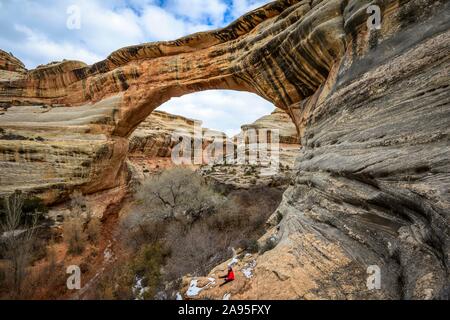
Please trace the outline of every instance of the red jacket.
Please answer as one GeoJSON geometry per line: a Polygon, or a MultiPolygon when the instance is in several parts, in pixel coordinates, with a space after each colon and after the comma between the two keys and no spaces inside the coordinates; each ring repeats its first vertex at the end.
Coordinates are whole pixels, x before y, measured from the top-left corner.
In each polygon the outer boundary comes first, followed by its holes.
{"type": "Polygon", "coordinates": [[[231,271],[233,270],[229,271],[226,279],[227,281],[231,281],[235,280],[235,276],[233,271],[231,271]]]}

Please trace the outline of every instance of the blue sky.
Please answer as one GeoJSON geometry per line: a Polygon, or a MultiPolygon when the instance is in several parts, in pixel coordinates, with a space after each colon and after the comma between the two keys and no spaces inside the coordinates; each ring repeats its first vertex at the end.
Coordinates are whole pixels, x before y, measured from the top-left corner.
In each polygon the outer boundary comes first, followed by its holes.
{"type": "MultiPolygon", "coordinates": [[[[166,40],[172,40],[191,33],[223,27],[243,14],[271,1],[268,0],[86,0],[0,0],[0,48],[13,54],[24,62],[27,68],[31,69],[41,64],[64,59],[80,60],[90,64],[104,59],[112,52],[122,47],[147,42],[166,40]],[[67,29],[68,9],[75,4],[80,12],[80,29],[67,29]]],[[[242,124],[252,122],[262,115],[270,113],[274,107],[266,101],[254,95],[236,92],[216,91],[207,91],[172,100],[159,108],[167,111],[202,120],[205,126],[231,133],[235,133],[242,124]],[[235,106],[247,106],[242,109],[235,106]]]]}

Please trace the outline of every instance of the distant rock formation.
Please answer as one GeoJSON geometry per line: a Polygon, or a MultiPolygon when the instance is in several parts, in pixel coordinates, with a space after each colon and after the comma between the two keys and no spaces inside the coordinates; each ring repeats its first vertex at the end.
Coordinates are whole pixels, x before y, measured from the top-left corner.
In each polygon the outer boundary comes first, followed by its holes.
{"type": "MultiPolygon", "coordinates": [[[[131,165],[134,182],[139,183],[148,175],[169,167],[172,167],[176,165],[172,159],[172,155],[176,152],[176,147],[180,144],[182,139],[189,141],[189,153],[194,154],[190,141],[198,140],[197,142],[203,152],[216,138],[221,138],[226,137],[225,133],[201,127],[203,122],[159,111],[155,111],[143,122],[142,122],[129,138],[128,164],[131,165]]],[[[200,158],[196,164],[198,166],[204,164],[200,158]]],[[[190,158],[186,160],[194,161],[190,158]]],[[[187,145],[182,148],[186,149],[187,145]]]]}
{"type": "MultiPolygon", "coordinates": [[[[146,175],[175,165],[171,158],[176,146],[180,143],[180,139],[200,139],[195,137],[194,128],[196,127],[201,135],[201,145],[204,155],[201,162],[195,163],[196,167],[203,166],[202,172],[207,176],[214,179],[218,182],[228,184],[235,187],[244,188],[252,187],[256,185],[270,185],[274,179],[278,180],[286,175],[284,169],[292,169],[300,148],[296,127],[290,118],[284,111],[277,109],[272,114],[262,117],[251,124],[243,125],[240,137],[227,137],[225,133],[204,128],[201,121],[159,111],[155,111],[143,122],[139,126],[130,137],[128,160],[133,165],[135,178],[142,180],[146,175]],[[241,166],[235,158],[238,149],[242,148],[248,150],[249,146],[242,137],[250,130],[254,130],[254,133],[277,130],[279,142],[276,147],[280,149],[277,155],[281,164],[280,177],[276,172],[271,176],[264,177],[260,175],[262,169],[255,158],[255,163],[241,166]],[[222,141],[233,146],[228,157],[215,150],[216,156],[213,160],[207,153],[211,151],[207,148],[212,144],[222,141]]],[[[192,156],[195,151],[191,150],[192,156]]]]}
{"type": "Polygon", "coordinates": [[[253,123],[242,126],[241,136],[250,130],[259,131],[264,130],[274,132],[276,131],[276,140],[274,136],[272,138],[279,146],[278,159],[281,166],[284,167],[293,168],[295,160],[298,155],[301,145],[299,140],[300,138],[295,125],[287,113],[280,109],[276,109],[274,112],[257,120],[253,123]]]}
{"type": "Polygon", "coordinates": [[[201,121],[159,111],[154,111],[145,121],[140,124],[130,137],[129,152],[130,156],[159,157],[165,157],[170,158],[174,147],[180,142],[178,138],[194,138],[194,127],[201,128],[202,138],[208,136],[224,136],[224,133],[203,128],[201,121]]]}
{"type": "Polygon", "coordinates": [[[300,149],[299,137],[295,125],[287,113],[280,109],[277,109],[269,115],[264,116],[250,124],[243,125],[239,134],[227,140],[234,145],[234,150],[225,156],[225,161],[214,162],[202,168],[201,172],[210,179],[231,188],[246,189],[256,187],[267,186],[286,187],[289,183],[290,176],[300,149]]]}
{"type": "Polygon", "coordinates": [[[103,61],[91,66],[69,61],[28,71],[14,58],[4,53],[0,54],[0,129],[0,196],[17,188],[39,194],[49,202],[57,201],[75,189],[90,193],[113,188],[123,181],[123,168],[129,147],[128,138],[153,110],[172,97],[206,89],[230,89],[253,92],[273,102],[276,107],[285,110],[296,126],[302,146],[296,161],[295,176],[271,222],[274,226],[268,234],[275,247],[256,256],[252,276],[241,287],[237,281],[226,293],[211,286],[208,293],[210,298],[230,298],[295,299],[374,299],[434,299],[447,297],[449,291],[450,239],[449,225],[450,199],[449,153],[450,119],[450,2],[443,0],[279,0],[251,12],[224,29],[195,34],[175,41],[139,45],[118,50],[103,61]],[[368,30],[368,5],[378,5],[382,14],[381,29],[368,30]],[[371,266],[377,266],[381,273],[380,290],[366,286],[371,266]]]}

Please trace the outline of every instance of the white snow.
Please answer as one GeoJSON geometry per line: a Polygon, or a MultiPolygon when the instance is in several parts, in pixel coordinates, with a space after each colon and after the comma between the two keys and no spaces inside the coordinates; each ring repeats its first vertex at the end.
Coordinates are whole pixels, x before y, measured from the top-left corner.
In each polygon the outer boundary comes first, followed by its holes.
{"type": "Polygon", "coordinates": [[[246,278],[250,278],[254,275],[252,275],[252,270],[249,268],[245,268],[247,269],[243,269],[242,271],[246,278]]]}
{"type": "Polygon", "coordinates": [[[4,232],[1,236],[1,238],[9,238],[13,237],[13,238],[18,236],[26,232],[28,230],[12,230],[14,231],[10,231],[4,232]]]}
{"type": "Polygon", "coordinates": [[[226,301],[230,300],[231,296],[231,294],[230,293],[226,293],[223,297],[223,300],[226,301]]]}
{"type": "Polygon", "coordinates": [[[179,292],[177,292],[176,296],[176,300],[183,300],[183,298],[179,292]]]}
{"type": "Polygon", "coordinates": [[[192,280],[190,284],[189,288],[186,294],[187,294],[188,297],[193,297],[198,295],[202,290],[202,288],[197,288],[198,280],[192,280]]]}
{"type": "Polygon", "coordinates": [[[232,267],[239,262],[238,258],[237,257],[233,257],[232,261],[227,265],[230,267],[232,267]]]}
{"type": "Polygon", "coordinates": [[[209,282],[208,284],[201,288],[198,287],[198,281],[197,279],[191,280],[191,282],[187,292],[186,293],[187,296],[190,297],[194,297],[198,295],[201,291],[208,288],[216,283],[214,278],[208,278],[209,282]]]}
{"type": "Polygon", "coordinates": [[[243,273],[245,277],[249,279],[253,277],[253,271],[256,266],[256,260],[253,260],[253,261],[247,264],[245,268],[241,270],[243,273]]]}
{"type": "Polygon", "coordinates": [[[104,253],[104,260],[106,263],[111,262],[114,260],[114,253],[112,249],[112,244],[110,240],[108,243],[108,245],[105,249],[103,253],[104,253]]]}
{"type": "Polygon", "coordinates": [[[143,279],[144,278],[139,278],[137,275],[135,278],[135,283],[132,289],[134,295],[136,300],[142,300],[144,299],[144,295],[148,290],[148,288],[144,287],[142,283],[143,279]]]}
{"type": "Polygon", "coordinates": [[[104,261],[107,262],[111,261],[113,257],[113,255],[112,251],[108,248],[106,248],[104,252],[104,261]]]}

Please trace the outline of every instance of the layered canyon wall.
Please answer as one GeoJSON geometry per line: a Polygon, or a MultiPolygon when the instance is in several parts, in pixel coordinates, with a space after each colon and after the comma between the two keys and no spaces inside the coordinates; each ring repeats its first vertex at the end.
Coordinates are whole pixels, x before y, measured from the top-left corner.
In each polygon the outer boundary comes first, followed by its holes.
{"type": "Polygon", "coordinates": [[[206,89],[229,89],[253,92],[273,102],[275,106],[286,111],[294,122],[302,144],[297,160],[296,174],[272,223],[273,227],[267,236],[275,242],[275,248],[252,258],[252,277],[234,283],[227,291],[213,286],[203,291],[209,297],[222,298],[226,292],[233,298],[344,299],[360,298],[413,299],[446,298],[449,291],[449,262],[450,247],[449,224],[450,194],[449,132],[450,124],[450,4],[444,0],[317,0],[309,1],[279,0],[249,13],[224,29],[196,34],[175,41],[146,44],[118,50],[103,61],[89,67],[80,62],[66,61],[27,71],[17,59],[5,53],[0,54],[0,166],[1,170],[0,191],[2,195],[20,189],[38,194],[50,203],[59,200],[75,189],[90,193],[113,188],[122,182],[129,135],[158,106],[172,97],[206,89]],[[378,5],[382,12],[381,30],[368,30],[368,5],[378,5]],[[380,290],[370,290],[366,287],[368,266],[379,266],[382,278],[380,290]]]}

